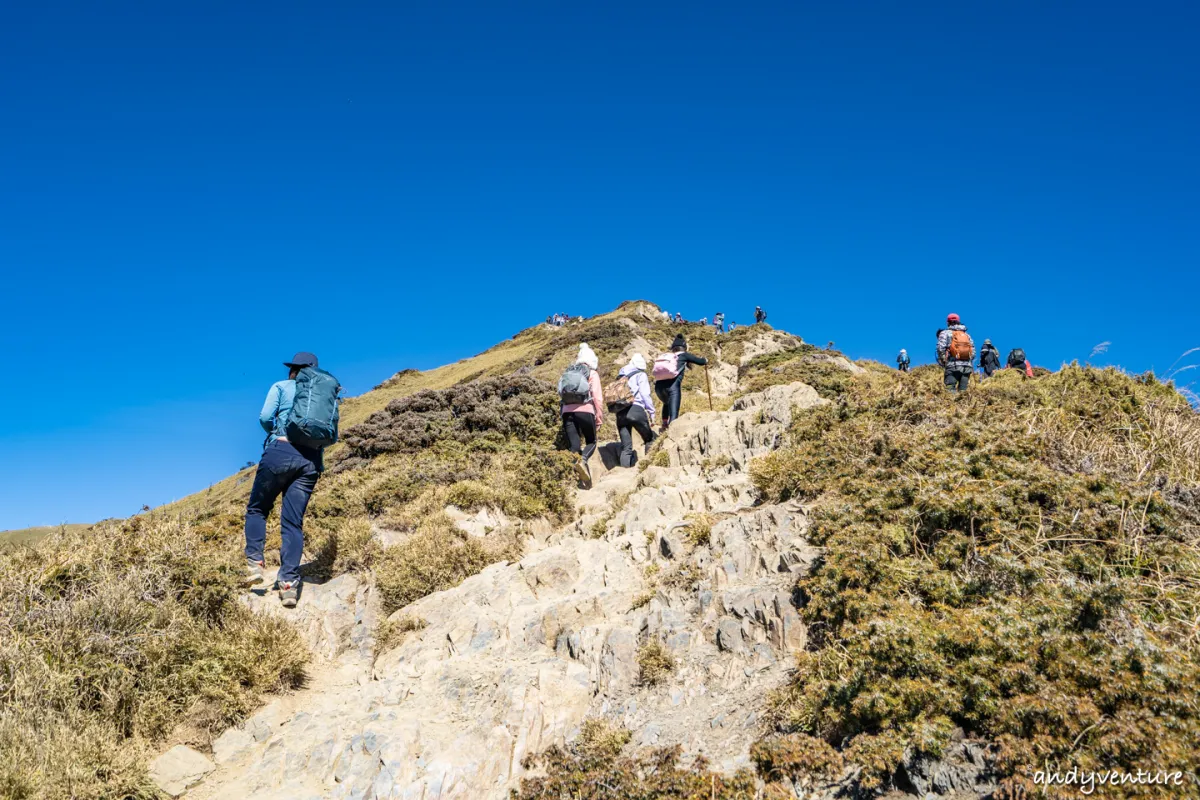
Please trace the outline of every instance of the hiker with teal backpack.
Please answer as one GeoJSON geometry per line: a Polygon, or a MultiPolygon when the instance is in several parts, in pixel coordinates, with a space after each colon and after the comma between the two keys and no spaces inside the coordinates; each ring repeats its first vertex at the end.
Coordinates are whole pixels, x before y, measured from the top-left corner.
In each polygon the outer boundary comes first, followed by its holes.
{"type": "Polygon", "coordinates": [[[318,358],[311,353],[301,352],[284,364],[289,370],[289,379],[273,384],[258,418],[267,435],[264,452],[257,469],[245,515],[245,546],[246,568],[243,585],[254,586],[263,580],[266,521],[277,499],[282,495],[281,519],[281,563],[277,578],[281,601],[286,608],[295,608],[299,596],[301,559],[303,551],[303,519],[310,498],[323,467],[323,449],[338,440],[340,385],[334,376],[318,367],[318,358]]]}
{"type": "Polygon", "coordinates": [[[633,467],[637,462],[637,454],[633,446],[632,431],[636,430],[641,437],[646,453],[657,436],[653,430],[655,411],[649,383],[646,373],[647,365],[645,358],[639,353],[635,353],[628,364],[619,371],[618,378],[604,390],[608,409],[616,414],[616,422],[621,445],[620,462],[622,467],[633,467]]]}
{"type": "Polygon", "coordinates": [[[586,343],[582,343],[575,363],[568,367],[559,380],[558,390],[561,402],[561,416],[570,451],[576,454],[574,468],[583,483],[590,484],[591,476],[588,462],[596,447],[597,432],[602,424],[603,393],[598,373],[598,357],[586,343]]]}
{"type": "Polygon", "coordinates": [[[673,339],[671,350],[656,357],[652,371],[655,382],[654,387],[655,393],[663,405],[661,430],[666,431],[672,421],[678,417],[681,400],[683,376],[689,364],[704,366],[708,365],[706,359],[686,352],[686,341],[681,333],[673,339]]]}

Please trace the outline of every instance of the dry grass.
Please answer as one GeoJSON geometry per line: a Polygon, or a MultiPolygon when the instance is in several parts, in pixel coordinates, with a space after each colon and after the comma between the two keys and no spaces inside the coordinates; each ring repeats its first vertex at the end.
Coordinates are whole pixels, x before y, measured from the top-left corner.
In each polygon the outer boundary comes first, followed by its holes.
{"type": "Polygon", "coordinates": [[[693,547],[706,546],[710,543],[713,520],[710,515],[701,513],[687,515],[688,526],[684,529],[687,539],[693,547]]]}
{"type": "Polygon", "coordinates": [[[658,639],[650,639],[638,649],[637,659],[639,667],[639,683],[644,686],[655,686],[665,681],[676,668],[676,664],[668,649],[658,639]]]}
{"type": "Polygon", "coordinates": [[[632,736],[631,732],[623,727],[612,725],[599,718],[589,718],[583,722],[574,746],[584,757],[602,760],[615,758],[629,742],[632,736]]]}
{"type": "Polygon", "coordinates": [[[524,778],[519,789],[513,792],[513,800],[532,800],[588,798],[599,800],[621,800],[625,798],[641,798],[659,800],[744,800],[759,796],[753,776],[746,770],[741,770],[731,777],[711,771],[708,764],[701,756],[684,768],[679,765],[680,747],[663,748],[631,756],[622,755],[631,738],[631,732],[598,719],[584,721],[579,735],[567,749],[553,746],[543,754],[530,759],[528,766],[535,768],[534,776],[524,778]]]}
{"type": "Polygon", "coordinates": [[[376,656],[393,649],[401,644],[409,633],[421,630],[428,626],[426,621],[416,617],[406,616],[395,620],[384,618],[379,624],[374,632],[374,655],[376,656]]]}
{"type": "Polygon", "coordinates": [[[240,555],[232,542],[208,537],[201,527],[141,515],[123,523],[104,523],[87,532],[65,528],[47,537],[39,547],[19,550],[0,560],[0,796],[18,798],[112,798],[152,796],[144,771],[145,756],[183,720],[192,730],[216,732],[253,710],[261,693],[301,683],[306,652],[292,628],[277,619],[254,616],[235,600],[240,555]]]}
{"type": "Polygon", "coordinates": [[[630,610],[635,610],[647,606],[656,596],[656,592],[652,590],[648,590],[635,597],[631,603],[630,610]]]}
{"type": "Polygon", "coordinates": [[[383,552],[375,568],[375,581],[388,614],[434,592],[450,588],[493,563],[518,560],[522,553],[522,546],[515,532],[497,533],[486,538],[473,537],[458,530],[443,512],[426,518],[417,528],[414,534],[402,543],[383,552]]]}
{"type": "Polygon", "coordinates": [[[639,471],[644,471],[651,467],[670,467],[670,458],[668,453],[664,449],[659,449],[647,457],[638,462],[638,467],[639,471]]]}
{"type": "Polygon", "coordinates": [[[885,786],[905,749],[936,753],[956,726],[997,743],[1005,798],[1033,789],[1028,777],[1036,767],[1057,764],[1091,770],[1166,764],[1185,771],[1199,768],[1200,715],[1191,699],[1200,687],[1200,418],[1179,394],[1149,377],[1070,366],[1034,381],[1006,370],[957,398],[944,393],[937,369],[921,368],[908,375],[873,370],[848,382],[834,404],[798,414],[789,446],[755,463],[752,476],[767,500],[796,496],[814,504],[810,537],[825,548],[824,561],[799,587],[815,648],[801,656],[793,682],[774,700],[779,733],[813,736],[837,748],[848,762],[861,765],[863,787],[885,786]]]}
{"type": "Polygon", "coordinates": [[[56,526],[46,526],[0,531],[0,552],[12,547],[34,545],[53,533],[65,528],[77,531],[83,531],[93,527],[88,524],[67,524],[56,526]]]}

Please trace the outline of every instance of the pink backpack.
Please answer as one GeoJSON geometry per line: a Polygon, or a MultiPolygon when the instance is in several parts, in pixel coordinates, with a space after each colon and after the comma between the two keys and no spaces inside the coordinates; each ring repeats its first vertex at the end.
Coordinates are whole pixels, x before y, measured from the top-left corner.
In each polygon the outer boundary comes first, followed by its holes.
{"type": "Polygon", "coordinates": [[[678,353],[668,352],[657,356],[654,362],[652,370],[652,374],[655,380],[667,380],[675,378],[679,375],[678,353]]]}

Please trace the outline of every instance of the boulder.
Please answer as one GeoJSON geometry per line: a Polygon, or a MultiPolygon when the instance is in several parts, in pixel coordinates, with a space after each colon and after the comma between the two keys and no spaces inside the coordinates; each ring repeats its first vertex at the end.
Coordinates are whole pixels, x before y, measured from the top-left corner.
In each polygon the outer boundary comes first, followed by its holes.
{"type": "Polygon", "coordinates": [[[176,745],[149,764],[149,778],[162,791],[172,797],[179,797],[185,794],[187,790],[201,782],[210,773],[216,769],[216,765],[200,752],[183,745],[176,745]]]}

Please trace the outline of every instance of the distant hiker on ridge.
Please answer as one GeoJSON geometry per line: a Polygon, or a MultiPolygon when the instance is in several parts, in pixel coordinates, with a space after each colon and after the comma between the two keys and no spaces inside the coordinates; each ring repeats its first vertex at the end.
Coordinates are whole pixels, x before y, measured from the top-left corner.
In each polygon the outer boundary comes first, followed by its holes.
{"type": "Polygon", "coordinates": [[[999,352],[992,343],[990,339],[986,339],[980,353],[979,360],[980,367],[985,377],[990,377],[994,372],[1000,368],[1000,357],[999,352]]]}
{"type": "Polygon", "coordinates": [[[284,364],[289,370],[289,379],[273,384],[258,418],[268,436],[252,487],[245,517],[245,546],[246,568],[243,584],[249,588],[263,580],[266,521],[278,496],[283,496],[280,518],[281,536],[281,564],[276,578],[283,607],[292,608],[297,604],[301,579],[299,570],[303,549],[303,520],[308,503],[323,467],[323,449],[337,441],[339,416],[338,408],[340,387],[335,376],[318,368],[318,358],[311,353],[301,352],[284,364]]]}
{"type": "Polygon", "coordinates": [[[767,314],[760,306],[756,306],[755,311],[755,324],[761,324],[766,322],[767,318],[767,314]]]}
{"type": "Polygon", "coordinates": [[[714,315],[713,321],[713,325],[717,332],[720,333],[724,332],[724,315],[721,311],[714,315]]]}
{"type": "Polygon", "coordinates": [[[645,358],[639,353],[635,353],[628,364],[620,370],[618,378],[605,389],[608,410],[614,412],[621,444],[620,463],[622,467],[633,467],[637,462],[637,454],[633,446],[632,430],[636,429],[643,442],[645,452],[649,451],[650,446],[656,437],[652,427],[655,413],[649,381],[646,375],[647,364],[645,358]]]}
{"type": "Polygon", "coordinates": [[[678,417],[681,399],[683,378],[688,364],[707,366],[707,360],[686,352],[686,341],[681,333],[675,337],[670,352],[659,355],[655,360],[652,373],[655,380],[654,389],[657,396],[663,405],[661,430],[666,431],[672,421],[678,417]]]}
{"type": "Polygon", "coordinates": [[[909,370],[911,361],[906,349],[901,349],[897,357],[896,362],[898,366],[898,370],[902,372],[908,372],[909,370]]]}
{"type": "Polygon", "coordinates": [[[674,322],[677,324],[681,324],[685,323],[685,320],[681,313],[677,312],[674,317],[674,322]]]}
{"type": "Polygon", "coordinates": [[[1021,348],[1014,348],[1009,354],[1006,363],[1006,367],[1023,370],[1027,378],[1033,378],[1033,373],[1032,367],[1026,356],[1025,351],[1021,348]]]}
{"type": "Polygon", "coordinates": [[[944,381],[947,388],[954,392],[965,391],[969,385],[969,380],[972,373],[975,350],[973,341],[967,332],[967,328],[962,325],[958,314],[952,313],[947,316],[947,328],[939,332],[937,343],[937,353],[938,363],[944,367],[944,381]]]}
{"type": "Polygon", "coordinates": [[[598,373],[598,357],[587,343],[581,343],[576,362],[565,371],[559,381],[558,390],[561,401],[561,416],[570,451],[577,455],[574,467],[582,483],[591,484],[591,475],[588,460],[596,448],[597,432],[602,423],[603,392],[598,373]]]}

